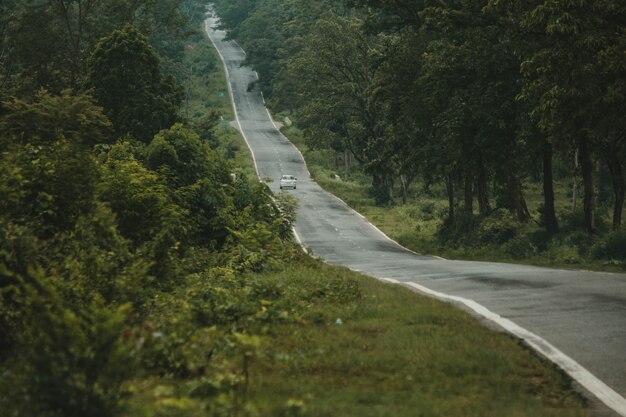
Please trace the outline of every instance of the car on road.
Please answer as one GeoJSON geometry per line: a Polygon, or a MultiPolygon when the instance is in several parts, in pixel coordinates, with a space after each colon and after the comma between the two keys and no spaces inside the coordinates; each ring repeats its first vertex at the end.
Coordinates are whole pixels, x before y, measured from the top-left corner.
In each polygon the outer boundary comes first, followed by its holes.
{"type": "Polygon", "coordinates": [[[287,188],[291,188],[295,190],[297,185],[297,179],[295,176],[291,175],[282,175],[280,181],[280,189],[282,190],[287,188]]]}

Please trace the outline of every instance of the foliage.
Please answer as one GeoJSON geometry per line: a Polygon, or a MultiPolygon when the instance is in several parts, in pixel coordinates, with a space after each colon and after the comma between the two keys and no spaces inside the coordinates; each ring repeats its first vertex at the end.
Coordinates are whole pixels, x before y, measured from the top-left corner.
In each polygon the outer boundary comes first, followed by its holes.
{"type": "Polygon", "coordinates": [[[0,145],[4,150],[10,143],[17,144],[45,144],[51,142],[60,137],[89,146],[105,142],[106,137],[112,125],[103,113],[101,107],[96,106],[92,97],[84,93],[74,95],[71,90],[63,90],[60,96],[51,95],[47,90],[40,90],[36,94],[32,103],[13,98],[2,104],[5,114],[0,124],[0,131],[5,141],[0,145]]]}
{"type": "Polygon", "coordinates": [[[308,149],[323,149],[336,160],[350,152],[359,163],[345,163],[345,178],[358,169],[371,176],[371,195],[379,205],[391,204],[399,192],[405,204],[413,182],[445,184],[448,197],[448,222],[464,222],[477,200],[479,216],[490,217],[494,207],[508,209],[521,224],[531,221],[526,192],[529,184],[543,181],[543,226],[554,236],[558,231],[554,183],[582,173],[583,197],[582,227],[589,233],[603,233],[596,207],[613,205],[613,230],[620,228],[626,189],[623,170],[624,139],[623,60],[615,59],[623,43],[623,8],[614,0],[572,3],[566,1],[525,3],[513,0],[441,3],[356,0],[347,3],[353,8],[338,8],[331,2],[319,1],[305,8],[296,1],[278,8],[274,0],[259,0],[239,9],[242,15],[230,16],[234,6],[218,1],[215,8],[227,17],[222,23],[247,51],[248,62],[260,71],[260,84],[273,107],[288,116],[305,133],[308,149]],[[602,194],[597,195],[595,175],[608,172],[600,177],[602,194]],[[552,172],[553,163],[566,171],[552,172]]]}
{"type": "Polygon", "coordinates": [[[493,215],[482,221],[477,232],[477,236],[481,244],[503,244],[512,239],[518,234],[519,224],[507,213],[501,213],[498,215],[493,215]]]}
{"type": "Polygon", "coordinates": [[[256,336],[237,335],[228,327],[215,333],[206,326],[232,324],[238,310],[246,320],[240,331],[245,332],[259,318],[273,323],[281,313],[268,313],[255,291],[268,293],[258,284],[253,292],[242,280],[243,290],[220,284],[219,275],[238,279],[248,271],[262,272],[299,253],[290,243],[295,202],[282,197],[277,204],[266,184],[251,182],[239,173],[234,181],[229,166],[194,133],[179,123],[158,133],[148,145],[130,139],[91,147],[90,136],[106,131],[106,119],[86,94],[76,98],[65,92],[61,97],[42,92],[34,104],[14,100],[0,120],[3,155],[0,161],[2,204],[0,219],[0,336],[0,358],[4,370],[2,408],[14,415],[120,415],[126,406],[128,379],[142,372],[152,375],[197,376],[188,395],[204,397],[207,390],[218,393],[208,399],[206,407],[227,410],[241,402],[246,379],[239,375],[240,364],[228,357],[242,355],[248,362],[255,354],[256,336]],[[198,321],[200,305],[191,293],[210,283],[207,295],[225,320],[198,321]],[[38,129],[22,124],[31,113],[43,120],[38,129]],[[91,109],[95,118],[81,117],[81,106],[91,109]],[[212,360],[206,351],[217,348],[222,359],[212,360]],[[185,309],[191,304],[197,311],[186,320],[185,309]]]}
{"type": "Polygon", "coordinates": [[[606,259],[620,261],[623,263],[626,262],[626,231],[622,230],[618,230],[610,233],[606,237],[595,244],[593,248],[593,256],[600,259],[606,259]]]}
{"type": "MultiPolygon", "coordinates": [[[[300,254],[290,242],[295,203],[285,197],[275,201],[267,186],[250,180],[219,157],[216,128],[221,113],[205,107],[206,112],[192,117],[200,137],[182,124],[177,124],[181,93],[169,73],[186,80],[181,69],[189,21],[201,22],[205,5],[194,1],[147,3],[77,1],[50,2],[33,9],[20,2],[2,2],[1,30],[0,57],[0,95],[4,100],[0,112],[0,363],[2,370],[0,409],[12,416],[108,416],[129,414],[162,415],[163,408],[175,412],[191,408],[225,414],[243,406],[249,378],[242,375],[258,352],[257,319],[269,324],[283,321],[280,310],[269,312],[258,296],[275,291],[259,281],[252,287],[241,277],[250,271],[262,272],[300,254]],[[164,399],[165,387],[147,405],[133,397],[137,382],[164,377],[185,378],[177,397],[164,399]],[[206,296],[214,301],[215,312],[226,311],[222,321],[198,321],[206,296]],[[230,311],[242,311],[240,332],[234,332],[230,311]],[[235,287],[227,285],[221,276],[241,281],[235,287]],[[34,29],[47,30],[47,39],[34,29]],[[136,27],[126,26],[130,15],[136,27]],[[22,41],[33,48],[17,48],[22,41]],[[92,90],[78,92],[83,85],[92,90]],[[100,21],[92,18],[102,11],[100,21]]],[[[192,36],[197,48],[189,77],[214,77],[215,63],[204,37],[192,36]]]]}
{"type": "Polygon", "coordinates": [[[171,76],[164,76],[161,70],[159,58],[144,36],[136,29],[131,26],[127,26],[101,39],[96,46],[88,61],[88,85],[93,88],[94,96],[112,122],[117,137],[129,136],[147,143],[156,132],[173,124],[178,118],[177,111],[182,98],[182,92],[171,76]]]}
{"type": "Polygon", "coordinates": [[[19,310],[22,326],[17,343],[20,347],[20,353],[16,360],[6,363],[7,367],[1,384],[4,395],[0,403],[3,409],[11,415],[74,416],[88,415],[101,416],[116,415],[121,404],[122,391],[121,384],[133,369],[133,345],[123,337],[128,308],[124,306],[112,309],[103,305],[96,299],[79,306],[68,305],[68,299],[62,296],[57,283],[60,277],[44,276],[40,270],[32,272],[27,278],[4,272],[1,278],[4,301],[8,300],[12,308],[19,310]],[[7,281],[16,282],[7,287],[7,281]]]}
{"type": "Polygon", "coordinates": [[[0,192],[4,197],[0,202],[1,211],[18,224],[34,226],[33,230],[40,236],[49,237],[59,232],[71,229],[80,215],[92,207],[98,173],[93,157],[81,147],[71,143],[67,139],[61,138],[45,145],[33,144],[28,143],[22,146],[16,145],[11,147],[0,163],[0,192]]]}

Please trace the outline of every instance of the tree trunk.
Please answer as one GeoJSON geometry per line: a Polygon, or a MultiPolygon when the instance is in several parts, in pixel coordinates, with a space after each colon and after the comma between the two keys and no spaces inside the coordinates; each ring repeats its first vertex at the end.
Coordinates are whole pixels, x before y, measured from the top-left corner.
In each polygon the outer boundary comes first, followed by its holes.
{"type": "Polygon", "coordinates": [[[473,214],[473,186],[472,188],[473,182],[472,177],[467,170],[464,180],[464,210],[466,214],[471,215],[473,214]]]}
{"type": "Polygon", "coordinates": [[[390,203],[389,183],[387,179],[384,175],[376,174],[372,174],[372,185],[371,194],[375,201],[375,205],[382,206],[390,203]]]}
{"type": "Polygon", "coordinates": [[[408,187],[407,183],[408,183],[407,179],[405,175],[400,175],[400,179],[402,191],[402,205],[406,205],[407,201],[407,191],[408,187]]]}
{"type": "Polygon", "coordinates": [[[579,151],[580,150],[576,149],[574,158],[574,162],[575,166],[573,178],[572,195],[572,210],[575,212],[577,208],[578,194],[578,181],[579,159],[579,151]]]}
{"type": "Polygon", "coordinates": [[[452,176],[452,174],[448,174],[446,181],[446,188],[448,196],[448,203],[449,207],[448,214],[448,221],[451,225],[454,220],[454,182],[452,176]]]}
{"type": "Polygon", "coordinates": [[[543,147],[543,181],[544,203],[544,213],[543,213],[546,230],[552,234],[557,233],[559,229],[555,211],[552,166],[553,151],[552,144],[546,140],[544,140],[543,147]]]}
{"type": "Polygon", "coordinates": [[[347,148],[344,151],[344,178],[346,181],[349,177],[351,168],[351,154],[347,148]]]}
{"type": "Polygon", "coordinates": [[[589,145],[586,139],[580,140],[579,157],[583,181],[584,193],[584,204],[585,226],[589,234],[593,234],[596,233],[595,217],[595,193],[593,177],[593,161],[589,145]]]}
{"type": "Polygon", "coordinates": [[[513,207],[517,220],[524,223],[528,222],[530,219],[530,214],[525,201],[522,190],[521,184],[517,177],[511,173],[510,175],[507,175],[508,190],[510,197],[513,202],[513,207]]]}
{"type": "Polygon", "coordinates": [[[607,164],[611,175],[614,195],[613,225],[613,230],[618,230],[621,225],[621,219],[624,203],[625,194],[626,190],[626,186],[623,174],[622,164],[616,153],[610,151],[607,156],[607,164]]]}
{"type": "Polygon", "coordinates": [[[489,202],[487,187],[487,176],[482,162],[479,167],[477,182],[478,202],[479,208],[479,212],[481,216],[485,217],[491,212],[491,208],[489,202]]]}

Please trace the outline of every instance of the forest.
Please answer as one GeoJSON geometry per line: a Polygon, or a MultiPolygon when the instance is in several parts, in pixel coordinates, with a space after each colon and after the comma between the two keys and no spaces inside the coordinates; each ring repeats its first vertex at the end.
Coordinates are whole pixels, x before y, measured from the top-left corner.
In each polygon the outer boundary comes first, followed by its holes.
{"type": "MultiPolygon", "coordinates": [[[[326,169],[316,180],[326,182],[327,173],[367,184],[367,196],[379,207],[392,207],[416,202],[430,211],[406,220],[420,228],[419,217],[431,217],[433,193],[444,205],[435,200],[437,222],[433,245],[411,247],[419,251],[436,251],[438,246],[471,247],[480,243],[501,245],[517,237],[510,250],[513,258],[524,259],[546,251],[546,242],[573,252],[574,263],[584,267],[584,262],[596,259],[624,264],[626,241],[623,226],[626,150],[626,59],[626,8],[621,1],[532,1],[498,0],[437,2],[376,0],[316,1],[241,0],[216,2],[224,26],[247,52],[247,61],[261,74],[259,83],[273,111],[293,121],[295,127],[284,131],[300,137],[313,165],[316,153],[326,169]]],[[[364,199],[350,195],[350,187],[330,184],[327,188],[342,195],[346,201],[364,199]]],[[[420,239],[420,231],[395,237],[408,246],[420,239]]],[[[356,209],[369,210],[357,201],[356,209]]],[[[382,213],[372,206],[371,213],[382,213]]]]}
{"type": "MultiPolygon", "coordinates": [[[[238,283],[246,273],[258,272],[300,253],[291,243],[292,202],[274,198],[266,186],[245,176],[222,153],[215,130],[219,114],[210,105],[188,114],[190,71],[202,81],[218,67],[202,32],[206,4],[195,1],[52,0],[40,2],[17,0],[0,3],[0,326],[0,415],[5,416],[101,416],[120,415],[124,396],[133,390],[121,384],[140,375],[186,375],[197,371],[197,390],[215,390],[217,396],[235,391],[237,373],[229,373],[224,361],[214,361],[223,368],[208,380],[198,370],[208,365],[211,350],[223,342],[231,349],[248,344],[241,322],[258,311],[262,299],[252,296],[248,287],[238,283]],[[210,326],[231,323],[223,333],[210,326]],[[233,380],[220,386],[220,377],[233,380]]],[[[130,411],[130,416],[154,412],[150,404],[130,411]]],[[[270,316],[272,307],[262,307],[270,316]]]]}
{"type": "MultiPolygon", "coordinates": [[[[273,195],[267,185],[248,173],[251,161],[235,131],[223,123],[232,113],[219,60],[202,30],[207,4],[198,0],[0,0],[0,413],[3,417],[162,416],[274,416],[337,415],[374,416],[390,409],[397,416],[424,415],[587,416],[587,404],[565,375],[508,336],[487,328],[459,309],[321,262],[304,254],[291,238],[297,202],[286,194],[273,195]]],[[[522,2],[457,2],[445,7],[410,1],[223,0],[214,5],[231,35],[244,45],[272,107],[294,118],[310,146],[343,156],[346,177],[366,174],[376,203],[385,207],[417,185],[445,184],[450,201],[447,225],[460,224],[477,198],[480,216],[489,216],[495,203],[516,214],[518,223],[530,221],[523,194],[526,182],[543,180],[546,190],[544,225],[551,234],[561,227],[549,193],[552,182],[579,172],[583,179],[584,211],[581,233],[603,235],[599,248],[626,247],[606,236],[622,237],[624,89],[624,6],[614,2],[537,2],[533,8],[522,2]],[[596,210],[610,203],[616,208],[606,231],[596,210]]]]}

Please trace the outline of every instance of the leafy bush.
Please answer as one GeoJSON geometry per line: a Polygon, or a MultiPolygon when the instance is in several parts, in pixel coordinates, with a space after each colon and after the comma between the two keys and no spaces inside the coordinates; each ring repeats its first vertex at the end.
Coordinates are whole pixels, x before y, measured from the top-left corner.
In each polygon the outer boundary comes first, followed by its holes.
{"type": "Polygon", "coordinates": [[[426,215],[427,216],[431,216],[435,214],[435,210],[436,206],[434,202],[432,201],[424,201],[419,205],[422,216],[426,215]]]}
{"type": "Polygon", "coordinates": [[[626,230],[623,229],[612,232],[602,239],[598,240],[593,246],[592,251],[594,258],[599,259],[618,260],[626,263],[626,230]]]}
{"type": "Polygon", "coordinates": [[[137,245],[152,240],[166,228],[179,225],[185,214],[172,202],[163,179],[156,173],[147,169],[138,161],[131,157],[125,160],[108,160],[103,167],[103,176],[99,186],[99,197],[111,207],[117,218],[121,234],[137,245]]]}
{"type": "Polygon", "coordinates": [[[567,246],[575,247],[580,255],[584,256],[589,254],[592,247],[595,238],[591,236],[586,232],[581,230],[577,230],[561,236],[561,241],[567,246]]]}
{"type": "Polygon", "coordinates": [[[531,244],[536,247],[538,251],[546,251],[552,238],[553,237],[551,233],[543,229],[531,231],[526,234],[526,235],[531,244]]]}
{"type": "Polygon", "coordinates": [[[502,245],[502,250],[509,255],[514,259],[522,259],[531,257],[538,252],[538,249],[527,237],[521,236],[509,240],[502,245]]]}
{"type": "Polygon", "coordinates": [[[442,223],[437,232],[437,237],[440,242],[450,244],[454,246],[461,244],[470,244],[475,240],[472,238],[480,224],[480,216],[471,215],[461,212],[451,221],[448,219],[442,223]]]}
{"type": "Polygon", "coordinates": [[[3,274],[2,280],[12,279],[14,285],[4,286],[4,297],[21,313],[23,324],[17,342],[18,355],[8,364],[0,385],[4,394],[0,400],[0,407],[11,415],[32,415],[58,417],[100,416],[105,417],[114,415],[119,411],[122,395],[121,385],[133,370],[134,356],[133,344],[123,336],[129,307],[107,308],[95,299],[81,306],[71,305],[52,284],[59,279],[54,276],[45,276],[40,272],[35,272],[26,278],[3,274]]]}
{"type": "Polygon", "coordinates": [[[0,212],[9,217],[16,223],[33,226],[33,230],[41,237],[49,237],[58,232],[70,229],[82,212],[89,211],[93,203],[98,172],[94,158],[83,149],[62,138],[43,145],[26,144],[22,146],[13,146],[0,162],[0,193],[3,197],[0,201],[0,212]]]}
{"type": "Polygon", "coordinates": [[[518,235],[519,223],[508,213],[502,211],[498,211],[490,216],[483,219],[477,231],[477,237],[479,242],[483,244],[492,244],[499,245],[507,242],[518,235]]]}

